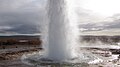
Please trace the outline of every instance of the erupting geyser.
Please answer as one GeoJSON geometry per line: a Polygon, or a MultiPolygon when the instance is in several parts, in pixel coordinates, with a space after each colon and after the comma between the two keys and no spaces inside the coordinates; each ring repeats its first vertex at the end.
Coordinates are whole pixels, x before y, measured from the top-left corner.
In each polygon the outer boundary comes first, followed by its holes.
{"type": "MultiPolygon", "coordinates": [[[[73,47],[77,46],[78,43],[77,40],[79,36],[78,35],[78,27],[75,25],[77,25],[76,21],[70,21],[70,18],[68,16],[70,12],[69,11],[69,7],[67,7],[67,5],[66,0],[49,0],[48,5],[49,3],[49,9],[48,7],[49,11],[48,9],[49,13],[48,11],[49,17],[49,42],[48,46],[49,44],[48,53],[48,58],[55,60],[60,60],[58,61],[69,59],[75,58],[76,55],[75,54],[74,50],[75,48],[73,47]]],[[[73,16],[71,16],[71,19],[73,19],[73,16]]],[[[71,12],[73,15],[75,14],[71,12]]]]}
{"type": "Polygon", "coordinates": [[[66,63],[80,63],[85,61],[86,63],[91,60],[96,60],[95,56],[85,53],[84,53],[78,49],[77,51],[77,48],[79,48],[78,44],[80,45],[79,41],[79,37],[80,33],[79,32],[77,20],[77,16],[74,9],[75,5],[72,4],[74,3],[70,1],[72,0],[48,0],[48,19],[49,23],[48,32],[48,44],[43,44],[45,50],[43,54],[42,54],[40,50],[40,53],[36,53],[25,55],[24,54],[22,58],[25,63],[27,59],[27,63],[31,63],[31,64],[38,63],[42,64],[41,63],[47,64],[52,63],[57,63],[61,62],[66,63]]]}

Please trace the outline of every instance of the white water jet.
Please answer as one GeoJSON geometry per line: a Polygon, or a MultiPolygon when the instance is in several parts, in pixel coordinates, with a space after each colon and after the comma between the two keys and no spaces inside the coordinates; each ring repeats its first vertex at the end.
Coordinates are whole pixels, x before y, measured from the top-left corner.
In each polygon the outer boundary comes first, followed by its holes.
{"type": "Polygon", "coordinates": [[[75,58],[76,56],[75,52],[76,53],[75,51],[74,53],[75,47],[76,47],[78,43],[77,40],[79,36],[78,37],[79,32],[78,34],[78,29],[77,24],[75,19],[74,21],[75,16],[73,16],[74,14],[74,12],[71,12],[74,10],[70,10],[68,6],[67,7],[67,3],[66,1],[68,0],[49,0],[48,4],[49,6],[48,14],[49,16],[49,41],[48,54],[47,54],[49,59],[56,60],[60,60],[58,61],[69,59],[75,58]],[[73,15],[70,14],[72,13],[73,15]],[[72,18],[72,22],[71,20],[72,18]],[[69,16],[71,17],[68,17],[69,16]]]}
{"type": "MultiPolygon", "coordinates": [[[[79,34],[80,36],[77,20],[78,20],[77,17],[75,10],[75,6],[72,1],[75,1],[73,0],[48,0],[48,16],[49,26],[47,31],[49,32],[45,33],[46,34],[48,34],[48,40],[49,41],[43,40],[46,42],[44,43],[43,44],[45,50],[42,54],[41,51],[39,53],[35,53],[27,55],[23,55],[22,57],[22,61],[25,63],[31,64],[35,64],[34,63],[39,65],[40,64],[48,64],[46,63],[50,64],[51,62],[51,65],[55,63],[61,63],[61,62],[66,65],[67,62],[69,64],[73,63],[78,64],[76,63],[81,63],[85,62],[86,63],[90,63],[90,64],[94,62],[92,61],[96,60],[98,60],[93,63],[101,61],[101,59],[99,59],[99,58],[95,56],[90,53],[85,53],[87,52],[80,51],[78,44],[81,45],[79,42],[79,34]],[[48,44],[45,44],[46,43],[48,44]]],[[[47,36],[47,35],[44,35],[46,36],[47,36]]]]}

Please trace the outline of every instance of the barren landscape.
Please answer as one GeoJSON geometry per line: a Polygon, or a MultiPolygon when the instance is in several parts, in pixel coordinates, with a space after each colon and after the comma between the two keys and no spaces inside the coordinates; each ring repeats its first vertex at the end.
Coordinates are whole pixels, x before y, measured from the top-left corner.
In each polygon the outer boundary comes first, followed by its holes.
{"type": "MultiPolygon", "coordinates": [[[[34,52],[38,52],[42,50],[43,50],[41,46],[42,42],[40,42],[39,36],[27,37],[29,36],[20,36],[22,37],[17,36],[13,37],[15,36],[10,37],[12,36],[9,36],[5,37],[0,37],[1,38],[0,41],[0,67],[28,67],[26,66],[30,67],[34,67],[35,66],[30,66],[25,64],[22,62],[21,61],[21,56],[25,54],[30,54],[34,52]]],[[[102,44],[101,45],[103,46],[98,45],[80,46],[81,50],[86,50],[84,51],[89,52],[91,53],[99,56],[102,57],[103,61],[98,63],[88,65],[88,67],[114,67],[112,66],[119,67],[120,65],[119,57],[120,51],[120,45],[119,47],[120,37],[118,36],[80,36],[82,37],[81,42],[86,42],[88,45],[88,43],[93,44],[95,44],[95,41],[96,43],[98,39],[102,44]],[[105,45],[106,44],[108,45],[105,45]]]]}

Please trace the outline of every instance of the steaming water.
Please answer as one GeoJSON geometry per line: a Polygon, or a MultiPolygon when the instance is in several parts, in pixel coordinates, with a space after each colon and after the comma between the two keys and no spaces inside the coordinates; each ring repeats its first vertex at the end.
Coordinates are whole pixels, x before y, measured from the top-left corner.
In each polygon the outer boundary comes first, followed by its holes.
{"type": "Polygon", "coordinates": [[[21,58],[24,60],[27,59],[30,64],[30,62],[33,63],[54,63],[59,62],[57,63],[65,62],[76,63],[80,63],[87,60],[88,63],[89,60],[93,60],[97,59],[96,57],[91,54],[85,54],[85,53],[81,51],[77,51],[79,50],[78,47],[78,43],[80,46],[79,39],[79,34],[80,34],[78,30],[77,21],[77,16],[74,10],[75,6],[74,6],[72,1],[70,0],[48,0],[48,10],[49,26],[48,37],[49,35],[48,40],[48,44],[44,46],[46,47],[44,49],[46,50],[44,54],[44,51],[42,55],[42,53],[34,53],[31,55],[25,55],[21,58]]]}
{"type": "MultiPolygon", "coordinates": [[[[74,21],[70,22],[70,20],[68,16],[69,15],[69,11],[68,13],[66,12],[70,9],[65,9],[68,7],[64,5],[68,5],[67,4],[65,0],[49,0],[49,23],[50,21],[49,26],[49,45],[48,58],[56,60],[60,60],[59,61],[61,60],[70,59],[74,57],[75,57],[74,47],[77,46],[78,42],[77,44],[77,37],[78,39],[77,33],[78,35],[78,30],[76,29],[78,29],[76,25],[76,21],[74,21]]],[[[72,19],[72,16],[71,17],[72,19]]]]}

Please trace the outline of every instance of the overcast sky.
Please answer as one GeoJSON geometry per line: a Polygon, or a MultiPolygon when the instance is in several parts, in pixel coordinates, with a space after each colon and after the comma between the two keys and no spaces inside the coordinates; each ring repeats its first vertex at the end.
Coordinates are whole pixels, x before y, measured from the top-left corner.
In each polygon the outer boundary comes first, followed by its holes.
{"type": "Polygon", "coordinates": [[[41,26],[39,26],[43,21],[44,23],[45,9],[45,2],[46,4],[45,0],[0,0],[0,32],[4,33],[8,32],[6,33],[17,33],[26,34],[37,33],[39,32],[38,28],[41,26]]]}
{"type": "MultiPolygon", "coordinates": [[[[42,23],[43,23],[47,22],[45,20],[46,13],[45,15],[46,10],[45,5],[47,4],[47,0],[0,0],[0,33],[11,33],[28,34],[38,33],[40,32],[39,28],[41,27],[42,23]]],[[[100,29],[120,28],[120,0],[67,0],[75,3],[70,6],[75,5],[75,10],[76,14],[79,19],[77,20],[80,25],[80,28],[91,29],[97,28],[100,29]]]]}

